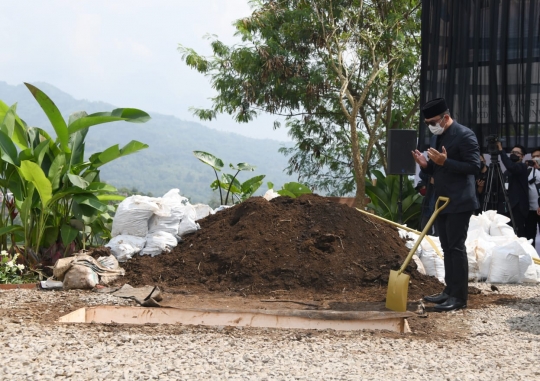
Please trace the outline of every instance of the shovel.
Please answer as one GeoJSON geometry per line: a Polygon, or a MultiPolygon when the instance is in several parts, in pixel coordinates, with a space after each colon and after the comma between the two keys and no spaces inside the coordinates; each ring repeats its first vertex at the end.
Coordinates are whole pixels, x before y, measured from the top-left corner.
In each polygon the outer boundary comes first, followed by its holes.
{"type": "Polygon", "coordinates": [[[386,308],[394,311],[405,312],[407,307],[407,300],[408,288],[410,276],[404,273],[404,271],[410,262],[420,243],[431,227],[439,212],[443,210],[447,206],[450,201],[450,199],[446,197],[439,197],[435,205],[435,209],[431,217],[412,248],[409,253],[400,269],[397,271],[391,269],[388,284],[386,303],[386,308]],[[439,207],[439,202],[444,201],[443,205],[439,207]]]}

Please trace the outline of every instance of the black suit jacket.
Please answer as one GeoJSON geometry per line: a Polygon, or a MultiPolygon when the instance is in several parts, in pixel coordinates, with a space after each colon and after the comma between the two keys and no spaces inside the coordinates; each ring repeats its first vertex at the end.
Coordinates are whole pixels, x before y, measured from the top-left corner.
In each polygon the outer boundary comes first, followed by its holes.
{"type": "Polygon", "coordinates": [[[475,134],[468,128],[454,121],[442,135],[432,137],[430,143],[431,147],[435,148],[441,153],[443,145],[447,152],[447,159],[441,167],[429,159],[427,168],[422,168],[423,171],[433,176],[435,193],[436,197],[441,196],[450,197],[450,204],[441,212],[441,214],[471,211],[479,208],[479,203],[476,194],[475,174],[476,176],[480,169],[480,149],[475,134]]]}
{"type": "Polygon", "coordinates": [[[499,155],[509,175],[508,196],[510,204],[513,210],[518,210],[524,218],[528,215],[529,205],[528,166],[522,162],[512,162],[504,151],[500,151],[499,155]]]}

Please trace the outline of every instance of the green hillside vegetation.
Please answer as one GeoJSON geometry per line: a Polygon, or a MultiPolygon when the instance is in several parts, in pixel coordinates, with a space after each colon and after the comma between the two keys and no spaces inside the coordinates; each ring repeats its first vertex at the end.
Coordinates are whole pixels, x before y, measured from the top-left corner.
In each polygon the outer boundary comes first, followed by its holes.
{"type": "MultiPolygon", "coordinates": [[[[217,131],[195,122],[184,121],[172,116],[163,115],[146,110],[153,119],[143,124],[111,123],[92,127],[86,138],[86,154],[90,155],[114,144],[124,145],[133,139],[149,144],[149,148],[136,154],[121,158],[102,167],[101,179],[119,188],[136,189],[142,194],[162,195],[172,188],[177,188],[194,203],[198,202],[215,204],[218,197],[210,188],[210,183],[215,180],[214,172],[195,158],[192,152],[196,150],[208,151],[223,159],[228,170],[228,164],[246,162],[257,167],[254,172],[240,174],[238,179],[243,180],[258,175],[266,175],[265,181],[272,181],[278,190],[283,184],[296,180],[282,171],[287,165],[287,158],[278,152],[279,148],[287,145],[287,143],[266,139],[253,139],[236,134],[217,131]]],[[[18,104],[17,113],[30,126],[38,126],[54,134],[51,125],[42,110],[26,88],[22,85],[12,86],[0,81],[0,99],[9,105],[18,104]]],[[[66,119],[72,112],[83,111],[90,113],[114,109],[118,107],[106,103],[78,100],[49,84],[36,82],[35,84],[53,100],[66,119]]],[[[257,194],[263,194],[268,188],[263,185],[257,194]]]]}

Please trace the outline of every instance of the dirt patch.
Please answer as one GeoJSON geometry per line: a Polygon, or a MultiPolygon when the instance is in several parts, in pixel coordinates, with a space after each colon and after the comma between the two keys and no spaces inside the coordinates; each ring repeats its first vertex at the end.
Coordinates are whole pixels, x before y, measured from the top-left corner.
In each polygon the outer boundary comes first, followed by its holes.
{"type": "MultiPolygon", "coordinates": [[[[134,286],[143,285],[157,285],[167,290],[183,290],[187,292],[213,292],[234,295],[274,295],[285,292],[294,299],[339,296],[365,301],[383,301],[386,296],[386,290],[390,269],[398,270],[408,253],[395,227],[360,213],[355,209],[315,195],[306,195],[295,199],[280,197],[269,202],[259,196],[199,221],[202,229],[186,238],[171,252],[154,257],[138,256],[122,265],[127,270],[124,281],[134,286]]],[[[413,300],[441,291],[443,286],[436,278],[421,275],[412,261],[406,271],[410,275],[409,298],[413,300]]]]}

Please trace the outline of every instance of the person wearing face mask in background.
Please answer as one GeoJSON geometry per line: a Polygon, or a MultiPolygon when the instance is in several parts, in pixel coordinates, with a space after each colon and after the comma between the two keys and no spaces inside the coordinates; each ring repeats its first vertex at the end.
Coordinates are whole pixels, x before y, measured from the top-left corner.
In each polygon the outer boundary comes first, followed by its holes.
{"type": "Polygon", "coordinates": [[[425,121],[433,135],[430,141],[430,147],[427,152],[429,160],[418,150],[412,151],[413,158],[420,167],[421,171],[433,177],[433,183],[436,199],[440,196],[448,197],[450,201],[447,207],[441,211],[436,220],[440,240],[444,254],[445,280],[446,286],[440,294],[423,297],[426,301],[438,304],[433,308],[437,311],[451,311],[466,307],[468,296],[468,263],[465,245],[470,218],[479,205],[476,195],[476,186],[475,177],[480,169],[480,151],[477,139],[473,131],[453,120],[444,99],[439,98],[430,101],[422,106],[422,111],[425,121]]]}
{"type": "MultiPolygon", "coordinates": [[[[508,195],[509,203],[508,208],[511,208],[515,226],[515,232],[518,237],[526,237],[526,224],[529,208],[529,201],[528,172],[527,164],[522,162],[525,155],[525,148],[520,145],[514,145],[509,158],[503,150],[501,143],[497,141],[498,153],[506,169],[505,173],[508,177],[508,195]]],[[[507,217],[512,217],[507,212],[507,217]]],[[[512,226],[512,220],[508,224],[512,226]]]]}
{"type": "Polygon", "coordinates": [[[537,233],[537,227],[540,223],[540,216],[539,199],[540,175],[540,148],[536,148],[531,152],[532,160],[527,161],[529,167],[528,172],[529,198],[529,210],[526,222],[526,239],[532,239],[532,244],[535,248],[535,240],[537,233]]]}

